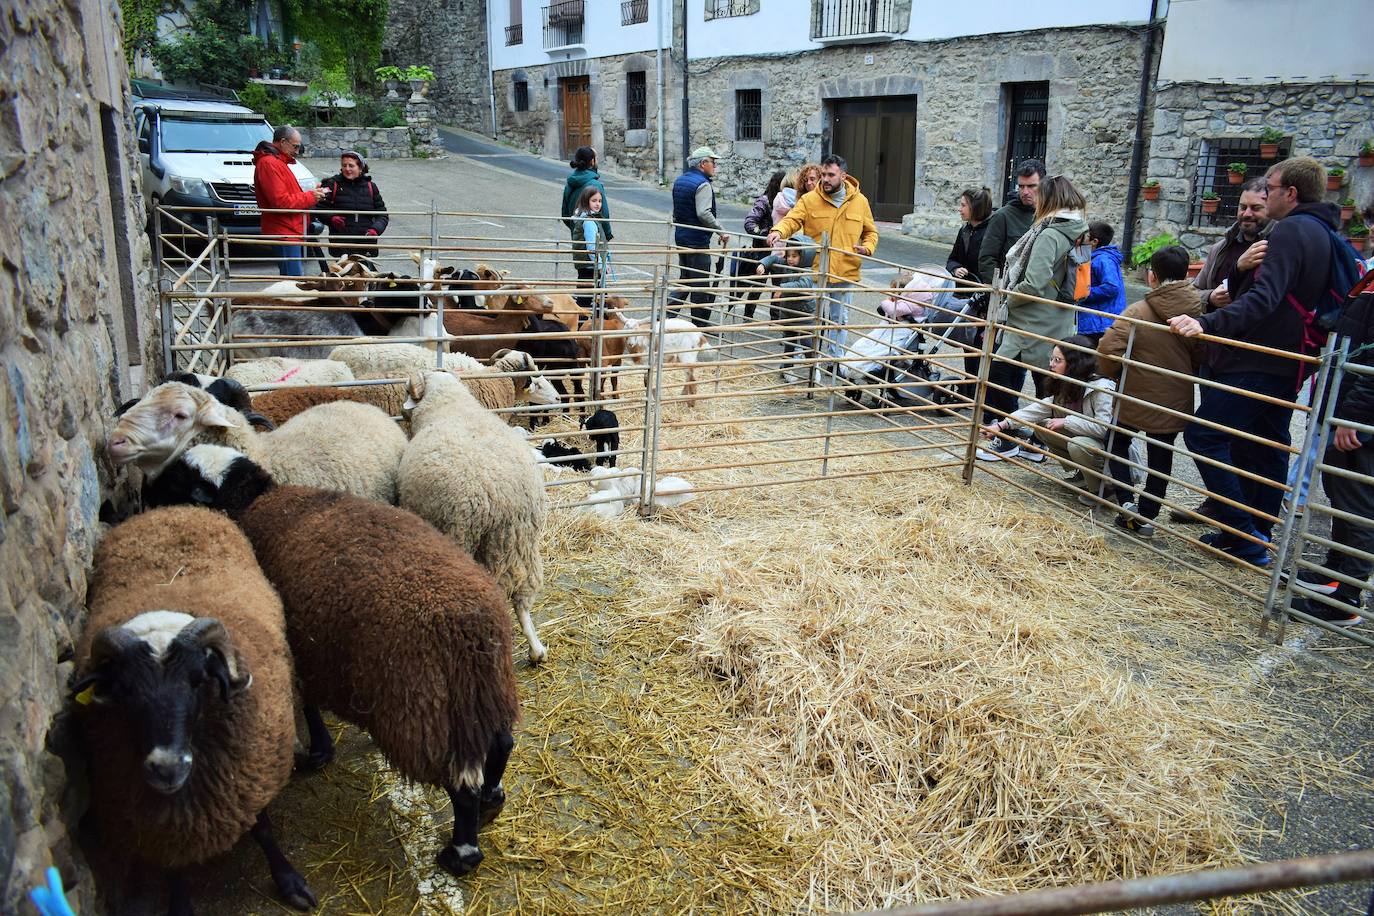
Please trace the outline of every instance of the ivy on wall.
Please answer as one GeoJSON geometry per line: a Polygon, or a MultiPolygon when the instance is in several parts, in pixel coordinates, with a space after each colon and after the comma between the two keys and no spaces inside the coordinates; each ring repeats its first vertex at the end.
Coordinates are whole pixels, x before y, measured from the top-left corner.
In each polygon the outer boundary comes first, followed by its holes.
{"type": "Polygon", "coordinates": [[[137,54],[151,55],[158,38],[158,18],[162,13],[171,9],[164,0],[120,0],[126,61],[132,66],[137,54]]]}
{"type": "Polygon", "coordinates": [[[293,34],[318,47],[321,55],[321,66],[324,71],[342,71],[353,87],[370,83],[379,59],[388,10],[388,0],[282,0],[282,12],[288,34],[293,34]]]}

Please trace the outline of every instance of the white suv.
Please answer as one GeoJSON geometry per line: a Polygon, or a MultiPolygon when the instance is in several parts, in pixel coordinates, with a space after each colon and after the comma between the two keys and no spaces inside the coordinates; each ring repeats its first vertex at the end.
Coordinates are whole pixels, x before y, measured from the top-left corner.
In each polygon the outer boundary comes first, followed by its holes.
{"type": "MultiPolygon", "coordinates": [[[[260,141],[272,139],[273,128],[262,115],[240,105],[219,101],[148,97],[135,100],[135,125],[142,168],[144,191],[152,227],[153,210],[157,205],[231,208],[231,212],[217,214],[222,225],[235,235],[259,234],[259,213],[253,189],[254,170],[252,152],[260,141]]],[[[320,182],[299,161],[290,167],[304,191],[313,188],[320,182]]],[[[182,212],[177,217],[202,229],[207,213],[182,212]]],[[[172,230],[164,223],[165,234],[172,230]]]]}

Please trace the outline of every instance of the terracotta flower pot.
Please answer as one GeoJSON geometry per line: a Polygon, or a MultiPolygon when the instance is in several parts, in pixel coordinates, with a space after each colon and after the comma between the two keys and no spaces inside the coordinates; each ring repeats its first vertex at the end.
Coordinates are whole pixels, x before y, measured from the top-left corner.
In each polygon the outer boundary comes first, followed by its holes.
{"type": "Polygon", "coordinates": [[[1358,164],[1362,167],[1374,167],[1374,153],[1367,154],[1361,153],[1358,157],[1358,164]]]}
{"type": "Polygon", "coordinates": [[[1344,180],[1344,175],[1328,175],[1327,184],[1327,190],[1332,191],[1336,191],[1340,189],[1344,180]]]}
{"type": "Polygon", "coordinates": [[[1189,262],[1186,277],[1188,279],[1192,279],[1198,276],[1205,265],[1205,261],[1189,262]]]}
{"type": "Polygon", "coordinates": [[[1144,199],[1148,201],[1153,201],[1158,199],[1160,194],[1160,185],[1147,186],[1142,186],[1142,194],[1144,199]]]}
{"type": "Polygon", "coordinates": [[[1347,237],[1347,240],[1356,254],[1362,256],[1369,238],[1369,236],[1360,236],[1358,237],[1347,237]]]}
{"type": "Polygon", "coordinates": [[[1340,209],[1340,219],[1342,223],[1350,220],[1353,217],[1355,210],[1354,206],[1342,206],[1340,209]]]}
{"type": "Polygon", "coordinates": [[[1260,157],[1267,160],[1277,158],[1279,143],[1271,143],[1261,142],[1260,147],[1260,157]]]}
{"type": "Polygon", "coordinates": [[[1213,214],[1217,212],[1219,208],[1220,202],[1220,198],[1204,198],[1202,201],[1202,212],[1206,214],[1213,214]]]}
{"type": "Polygon", "coordinates": [[[1233,171],[1228,171],[1228,180],[1231,185],[1239,185],[1245,182],[1245,173],[1233,171]]]}

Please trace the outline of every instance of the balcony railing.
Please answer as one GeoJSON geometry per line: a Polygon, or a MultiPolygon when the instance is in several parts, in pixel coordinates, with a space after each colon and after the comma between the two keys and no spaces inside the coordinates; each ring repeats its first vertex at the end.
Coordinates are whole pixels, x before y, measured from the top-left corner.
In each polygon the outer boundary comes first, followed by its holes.
{"type": "Polygon", "coordinates": [[[584,0],[561,0],[543,8],[543,46],[546,50],[550,49],[582,45],[584,41],[584,0]]]}
{"type": "Polygon", "coordinates": [[[505,42],[507,46],[517,45],[523,43],[523,23],[516,23],[505,27],[505,42]]]}
{"type": "Polygon", "coordinates": [[[745,16],[758,12],[758,4],[752,0],[707,0],[706,11],[708,18],[725,18],[745,16]]]}
{"type": "Polygon", "coordinates": [[[895,8],[895,0],[812,0],[811,39],[818,41],[851,39],[872,36],[890,36],[898,30],[895,8]]]}
{"type": "Polygon", "coordinates": [[[621,4],[622,26],[644,23],[648,21],[648,6],[649,0],[624,0],[621,4]]]}

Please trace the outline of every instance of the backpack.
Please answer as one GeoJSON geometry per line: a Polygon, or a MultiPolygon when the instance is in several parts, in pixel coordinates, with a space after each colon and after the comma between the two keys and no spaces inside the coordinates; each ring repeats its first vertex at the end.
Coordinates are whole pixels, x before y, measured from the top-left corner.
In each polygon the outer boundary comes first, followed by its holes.
{"type": "Polygon", "coordinates": [[[1087,234],[1085,233],[1074,241],[1067,255],[1066,273],[1064,285],[1065,301],[1073,303],[1080,302],[1088,296],[1091,290],[1091,271],[1092,247],[1087,242],[1087,234]]]}
{"type": "Polygon", "coordinates": [[[1342,237],[1332,229],[1328,223],[1311,213],[1299,213],[1294,215],[1307,217],[1320,225],[1328,236],[1331,252],[1331,264],[1326,288],[1319,294],[1316,302],[1310,307],[1298,301],[1290,291],[1286,297],[1302,316],[1306,327],[1304,342],[1315,350],[1323,345],[1328,332],[1335,329],[1352,291],[1360,281],[1363,265],[1342,237]]]}

